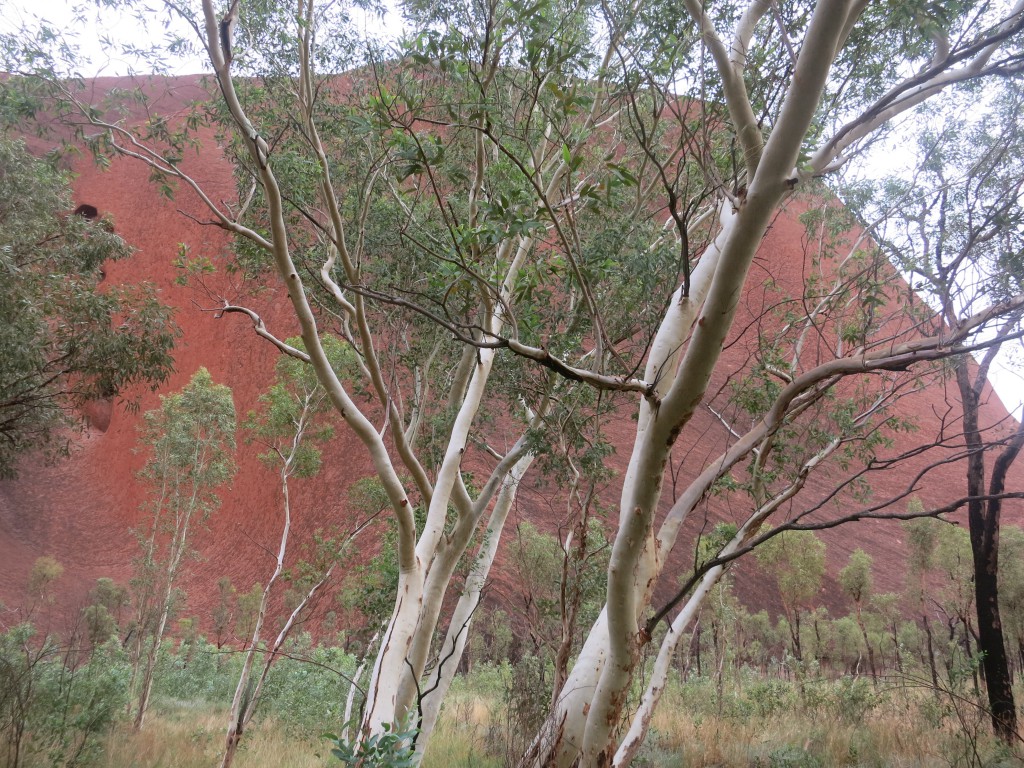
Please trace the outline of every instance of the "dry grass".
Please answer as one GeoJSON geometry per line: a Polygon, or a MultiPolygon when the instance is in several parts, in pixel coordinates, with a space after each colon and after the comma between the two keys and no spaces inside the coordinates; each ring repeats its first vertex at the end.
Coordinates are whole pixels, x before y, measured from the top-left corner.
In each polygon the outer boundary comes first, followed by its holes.
{"type": "MultiPolygon", "coordinates": [[[[794,685],[784,689],[775,699],[753,696],[751,686],[729,692],[719,701],[711,684],[699,682],[669,687],[654,718],[651,734],[635,765],[656,768],[946,768],[979,764],[994,768],[1024,765],[1024,759],[1002,752],[987,734],[985,718],[978,716],[966,727],[927,690],[867,688],[858,694],[826,682],[815,692],[798,693],[794,685]],[[847,708],[852,698],[859,705],[851,712],[847,708]],[[974,759],[972,747],[977,747],[980,761],[974,759]]],[[[141,734],[124,724],[108,740],[99,768],[209,768],[218,762],[227,710],[208,705],[161,701],[141,734]]],[[[505,763],[503,703],[494,689],[477,690],[472,680],[452,690],[424,760],[424,768],[499,768],[505,763]]],[[[329,756],[326,741],[294,737],[272,719],[264,719],[248,732],[236,761],[237,768],[309,768],[342,765],[329,756]]]]}
{"type": "MultiPolygon", "coordinates": [[[[163,702],[155,708],[142,732],[134,732],[127,723],[121,726],[109,736],[101,761],[97,764],[102,768],[208,768],[218,765],[227,721],[227,708],[214,708],[208,704],[193,705],[183,702],[163,702]]],[[[315,742],[291,737],[272,720],[268,719],[256,725],[246,734],[235,762],[236,768],[316,768],[332,764],[327,758],[316,756],[327,754],[326,742],[315,742]]]]}
{"type": "MultiPolygon", "coordinates": [[[[692,688],[684,694],[678,687],[667,692],[657,713],[643,755],[642,764],[664,768],[830,768],[841,765],[859,768],[952,768],[956,766],[982,765],[993,768],[1024,765],[1021,755],[1011,755],[988,735],[987,721],[978,710],[967,729],[953,714],[931,717],[930,710],[939,711],[941,702],[928,691],[870,689],[871,703],[855,716],[842,716],[842,689],[829,687],[829,696],[806,705],[792,698],[771,713],[712,713],[718,706],[694,699],[692,688]]],[[[710,687],[697,691],[711,693],[710,687]]]]}
{"type": "Polygon", "coordinates": [[[424,768],[446,768],[450,766],[464,766],[468,768],[501,768],[503,763],[495,748],[494,737],[497,726],[494,716],[496,702],[490,697],[469,691],[458,690],[451,693],[446,702],[434,736],[425,754],[423,764],[424,768]]]}
{"type": "Polygon", "coordinates": [[[697,721],[678,711],[664,711],[656,720],[654,732],[647,750],[649,763],[653,765],[672,765],[688,768],[709,766],[746,768],[753,765],[894,766],[928,766],[949,765],[936,750],[934,736],[908,730],[908,724],[874,719],[858,727],[844,724],[816,721],[812,718],[791,714],[768,718],[757,716],[742,721],[714,716],[697,721]]]}
{"type": "MultiPolygon", "coordinates": [[[[142,732],[136,732],[126,723],[118,726],[107,739],[97,768],[211,768],[219,763],[228,709],[204,704],[163,700],[153,709],[142,732]]],[[[441,768],[461,766],[477,768],[500,768],[501,761],[488,755],[487,739],[491,721],[492,702],[480,695],[460,690],[451,696],[423,764],[425,768],[441,768]]],[[[236,768],[339,768],[341,763],[330,757],[328,742],[317,739],[302,739],[291,736],[272,719],[263,719],[247,732],[235,761],[236,768]]]]}

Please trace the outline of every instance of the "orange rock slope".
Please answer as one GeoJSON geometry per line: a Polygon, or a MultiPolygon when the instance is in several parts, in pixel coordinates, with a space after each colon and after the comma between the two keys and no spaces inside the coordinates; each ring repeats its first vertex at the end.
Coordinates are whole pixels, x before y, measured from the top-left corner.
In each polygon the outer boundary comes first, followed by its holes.
{"type": "MultiPolygon", "coordinates": [[[[172,262],[184,242],[193,254],[215,260],[230,247],[227,236],[218,228],[197,223],[205,218],[201,204],[188,190],[180,190],[172,202],[160,197],[142,164],[119,159],[104,173],[84,160],[76,164],[75,203],[91,205],[112,218],[119,233],[138,250],[132,258],[109,266],[105,280],[112,283],[151,281],[166,302],[177,308],[176,320],[184,332],[175,351],[177,370],[166,391],[179,390],[201,365],[209,369],[216,381],[231,386],[240,418],[255,406],[257,397],[271,379],[277,351],[256,336],[242,315],[217,318],[215,293],[239,300],[259,311],[280,338],[297,331],[283,290],[254,292],[237,277],[214,275],[210,293],[176,284],[172,262]]],[[[143,486],[134,478],[145,458],[135,452],[140,413],[158,406],[158,394],[138,392],[139,412],[99,402],[89,409],[90,427],[73,438],[72,457],[54,466],[42,466],[30,456],[21,463],[19,480],[0,483],[0,600],[15,606],[22,600],[29,569],[36,556],[53,555],[65,566],[65,603],[80,601],[99,575],[127,581],[137,546],[130,530],[142,520],[143,486]]],[[[194,540],[201,557],[189,566],[185,581],[190,613],[207,618],[217,596],[216,581],[226,574],[241,592],[267,577],[279,533],[280,502],[276,476],[255,459],[256,450],[241,449],[237,478],[222,492],[223,506],[194,540]]],[[[813,268],[804,254],[804,229],[793,210],[778,216],[758,254],[725,362],[712,384],[712,392],[726,386],[725,370],[741,370],[756,336],[757,319],[776,296],[768,286],[797,286],[813,268]]],[[[370,463],[357,441],[342,427],[328,450],[320,477],[296,484],[294,556],[316,527],[352,528],[356,521],[346,502],[349,484],[371,473],[370,463]]],[[[830,582],[857,546],[875,556],[876,589],[887,592],[903,588],[904,550],[898,523],[858,523],[821,534],[829,546],[830,582]]],[[[903,400],[900,413],[919,422],[918,433],[897,436],[893,454],[936,432],[942,420],[955,427],[959,406],[951,392],[935,387],[903,400]]],[[[686,430],[678,452],[683,480],[720,452],[729,436],[720,422],[705,409],[686,430]]],[[[230,167],[219,152],[213,133],[203,133],[201,154],[188,156],[183,164],[215,201],[236,197],[230,167]]],[[[205,94],[197,77],[147,81],[155,112],[174,114],[205,94]]],[[[526,483],[514,515],[552,531],[561,522],[562,508],[532,483],[526,483]]],[[[918,495],[929,506],[963,495],[963,467],[953,463],[930,475],[918,495]]],[[[748,603],[773,605],[775,592],[752,561],[738,567],[740,587],[748,603]]],[[[624,468],[635,423],[628,417],[608,428],[617,452],[608,460],[619,474],[624,468]]],[[[904,487],[911,471],[904,466],[871,476],[876,498],[886,498],[904,487]]],[[[984,420],[1006,433],[1013,427],[999,400],[989,391],[984,420]]],[[[497,587],[491,594],[514,601],[508,573],[500,560],[493,571],[497,587]]],[[[823,498],[831,488],[828,473],[811,476],[803,498],[823,498]]],[[[669,590],[688,564],[688,546],[682,543],[663,588],[669,590]]],[[[91,84],[99,92],[136,84],[107,78],[91,84]]],[[[714,518],[731,517],[730,509],[711,504],[714,518]]],[[[1017,501],[1006,506],[1009,519],[1021,519],[1017,501]]],[[[1011,490],[1022,488],[1022,467],[1013,473],[1011,490]]],[[[364,554],[375,549],[371,534],[361,541],[364,554]]],[[[615,497],[613,480],[604,498],[612,506],[615,497]]],[[[693,536],[704,521],[692,520],[688,525],[693,536]]],[[[837,601],[834,582],[828,601],[837,601]]]]}

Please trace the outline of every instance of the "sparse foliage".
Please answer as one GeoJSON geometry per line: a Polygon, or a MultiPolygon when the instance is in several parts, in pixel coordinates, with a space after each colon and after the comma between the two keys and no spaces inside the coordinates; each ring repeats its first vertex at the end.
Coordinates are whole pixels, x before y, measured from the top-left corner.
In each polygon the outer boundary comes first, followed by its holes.
{"type": "MultiPolygon", "coordinates": [[[[250,414],[246,426],[252,438],[268,448],[260,459],[278,471],[281,487],[283,519],[279,544],[273,570],[259,596],[251,633],[246,639],[247,650],[232,701],[221,768],[230,768],[245,729],[259,704],[267,677],[279,651],[297,623],[305,618],[304,611],[331,576],[340,553],[330,551],[335,543],[329,540],[317,540],[323,562],[294,564],[292,574],[284,573],[292,522],[290,479],[314,477],[321,465],[321,446],[333,433],[332,428],[324,423],[328,411],[327,394],[308,365],[291,357],[284,356],[278,361],[276,382],[260,398],[261,412],[250,414]],[[274,586],[282,576],[293,582],[293,587],[285,595],[288,615],[276,637],[267,643],[262,634],[274,586]],[[256,660],[261,653],[263,662],[257,667],[256,660]]],[[[331,338],[323,340],[324,349],[333,367],[340,371],[352,363],[352,353],[342,341],[331,338]]],[[[286,344],[296,350],[302,350],[302,339],[289,339],[286,344]]]]}
{"type": "Polygon", "coordinates": [[[233,476],[236,420],[231,389],[214,383],[207,369],[200,369],[180,392],[163,397],[160,409],[145,413],[141,442],[148,458],[140,476],[149,488],[148,517],[137,531],[141,552],[136,562],[133,590],[135,617],[133,644],[133,690],[136,697],[135,727],[142,728],[149,700],[161,645],[176,602],[176,583],[183,567],[193,552],[193,537],[220,502],[216,492],[233,476]]]}

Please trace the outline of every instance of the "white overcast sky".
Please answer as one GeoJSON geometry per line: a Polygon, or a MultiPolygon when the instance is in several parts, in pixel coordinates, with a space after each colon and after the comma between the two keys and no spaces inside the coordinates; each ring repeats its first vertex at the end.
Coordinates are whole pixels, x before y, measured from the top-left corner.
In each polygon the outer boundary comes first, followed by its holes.
{"type": "MultiPolygon", "coordinates": [[[[164,24],[169,17],[158,0],[149,0],[154,9],[153,23],[142,29],[133,18],[118,19],[110,9],[103,9],[103,27],[94,23],[97,13],[94,2],[79,0],[0,0],[0,29],[9,31],[36,18],[45,19],[61,30],[73,34],[81,55],[81,75],[88,77],[127,75],[137,63],[104,50],[98,41],[104,36],[116,41],[132,43],[141,47],[157,42],[166,34],[164,24]],[[74,7],[85,7],[85,16],[91,21],[84,30],[75,20],[74,7]]],[[[401,31],[401,17],[395,9],[392,0],[383,0],[382,5],[388,9],[384,18],[353,9],[352,13],[368,33],[380,35],[387,31],[396,36],[401,31]]],[[[209,61],[203,55],[179,59],[172,64],[171,74],[191,74],[210,71],[209,61]]],[[[172,20],[170,29],[183,37],[195,40],[195,34],[187,24],[179,20],[172,20]]],[[[181,5],[196,5],[187,1],[181,5]]]]}
{"type": "MultiPolygon", "coordinates": [[[[85,77],[123,75],[132,70],[132,61],[105,53],[98,41],[104,34],[116,40],[132,41],[143,47],[150,41],[158,41],[165,33],[162,22],[166,16],[161,14],[151,29],[141,29],[133,19],[125,19],[111,25],[109,10],[105,15],[106,23],[102,29],[93,24],[84,29],[76,29],[77,44],[83,63],[80,73],[85,77]]],[[[67,0],[0,0],[0,29],[11,31],[22,23],[30,23],[35,17],[47,19],[59,29],[69,30],[76,26],[73,22],[73,6],[78,3],[67,0]]],[[[1024,398],[1024,349],[1019,341],[1002,352],[991,374],[991,379],[1007,408],[1019,411],[1024,398]]],[[[390,10],[384,20],[364,14],[361,22],[367,32],[376,35],[388,31],[394,36],[401,28],[401,19],[389,1],[390,10]]],[[[208,61],[200,57],[175,61],[171,68],[171,74],[187,74],[209,71],[208,61]]],[[[878,152],[879,163],[869,163],[892,173],[892,155],[883,149],[878,152]]],[[[177,28],[184,37],[191,34],[190,27],[179,21],[177,28]]],[[[96,14],[91,9],[87,14],[91,19],[96,14]]]]}
{"type": "MultiPolygon", "coordinates": [[[[112,58],[99,43],[101,36],[106,35],[115,40],[136,41],[143,46],[147,39],[159,39],[162,28],[150,30],[140,29],[138,24],[132,19],[117,20],[110,11],[104,13],[105,24],[102,28],[91,22],[84,29],[74,22],[73,8],[81,3],[64,0],[0,0],[3,12],[0,16],[0,26],[8,32],[23,23],[30,26],[35,18],[44,19],[66,33],[73,35],[75,44],[81,53],[81,74],[87,77],[123,75],[130,71],[132,63],[126,59],[112,58]]],[[[184,60],[176,65],[174,74],[187,74],[210,70],[199,58],[191,61],[184,60]]],[[[95,19],[96,14],[91,6],[86,6],[86,17],[95,19]]],[[[177,25],[183,35],[190,29],[184,23],[177,25]]]]}

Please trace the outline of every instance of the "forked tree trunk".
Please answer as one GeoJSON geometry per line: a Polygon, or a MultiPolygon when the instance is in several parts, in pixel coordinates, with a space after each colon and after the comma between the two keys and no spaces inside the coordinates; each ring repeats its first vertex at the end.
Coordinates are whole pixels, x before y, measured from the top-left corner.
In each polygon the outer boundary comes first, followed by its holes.
{"type": "Polygon", "coordinates": [[[1023,419],[1012,441],[997,459],[993,468],[984,518],[985,529],[983,538],[991,540],[989,557],[981,579],[976,567],[976,594],[979,622],[979,645],[984,653],[984,668],[994,731],[1005,742],[1012,743],[1019,738],[1017,732],[1017,715],[1012,686],[1012,677],[1002,629],[998,597],[998,548],[1001,508],[1000,494],[1004,492],[1006,475],[1024,444],[1024,421],[1023,419]]]}
{"type": "MultiPolygon", "coordinates": [[[[974,570],[975,599],[978,622],[978,647],[981,654],[992,725],[995,734],[1006,743],[1012,743],[1016,736],[1016,711],[1003,635],[999,605],[998,556],[1001,502],[996,498],[984,500],[985,484],[984,448],[979,428],[980,395],[986,379],[981,377],[975,382],[970,382],[968,360],[959,360],[956,369],[956,377],[961,396],[963,415],[963,432],[968,451],[967,488],[970,499],[968,506],[968,518],[974,570]]],[[[991,480],[991,491],[995,496],[1002,492],[1007,471],[1019,452],[1024,433],[1019,429],[1014,439],[997,460],[991,480]]],[[[976,671],[974,686],[978,686],[976,671]]],[[[969,643],[969,636],[965,636],[965,642],[969,643]]]]}
{"type": "Polygon", "coordinates": [[[168,590],[159,622],[150,644],[142,671],[138,707],[134,721],[133,726],[136,731],[141,730],[144,724],[154,681],[156,663],[169,614],[170,595],[168,590]]]}
{"type": "Polygon", "coordinates": [[[799,607],[795,607],[793,611],[790,623],[790,632],[793,652],[794,656],[797,661],[803,661],[803,655],[801,639],[801,613],[799,607]]]}
{"type": "MultiPolygon", "coordinates": [[[[877,682],[877,673],[874,654],[861,610],[860,601],[858,601],[856,608],[856,620],[861,632],[862,637],[864,641],[868,658],[870,672],[873,680],[877,682]]],[[[898,643],[897,645],[897,656],[898,654],[898,643]]]]}
{"type": "Polygon", "coordinates": [[[272,589],[282,571],[290,529],[290,506],[287,480],[289,468],[286,464],[281,471],[285,516],[279,550],[274,570],[262,593],[254,628],[248,644],[243,665],[232,701],[225,743],[225,748],[220,768],[230,768],[239,744],[242,738],[248,718],[253,710],[256,702],[252,700],[250,678],[256,655],[259,651],[262,629],[266,616],[272,589]]]}
{"type": "Polygon", "coordinates": [[[939,684],[935,651],[933,635],[927,613],[923,613],[922,616],[923,625],[926,637],[927,659],[931,673],[932,687],[934,691],[939,691],[939,684]]]}

